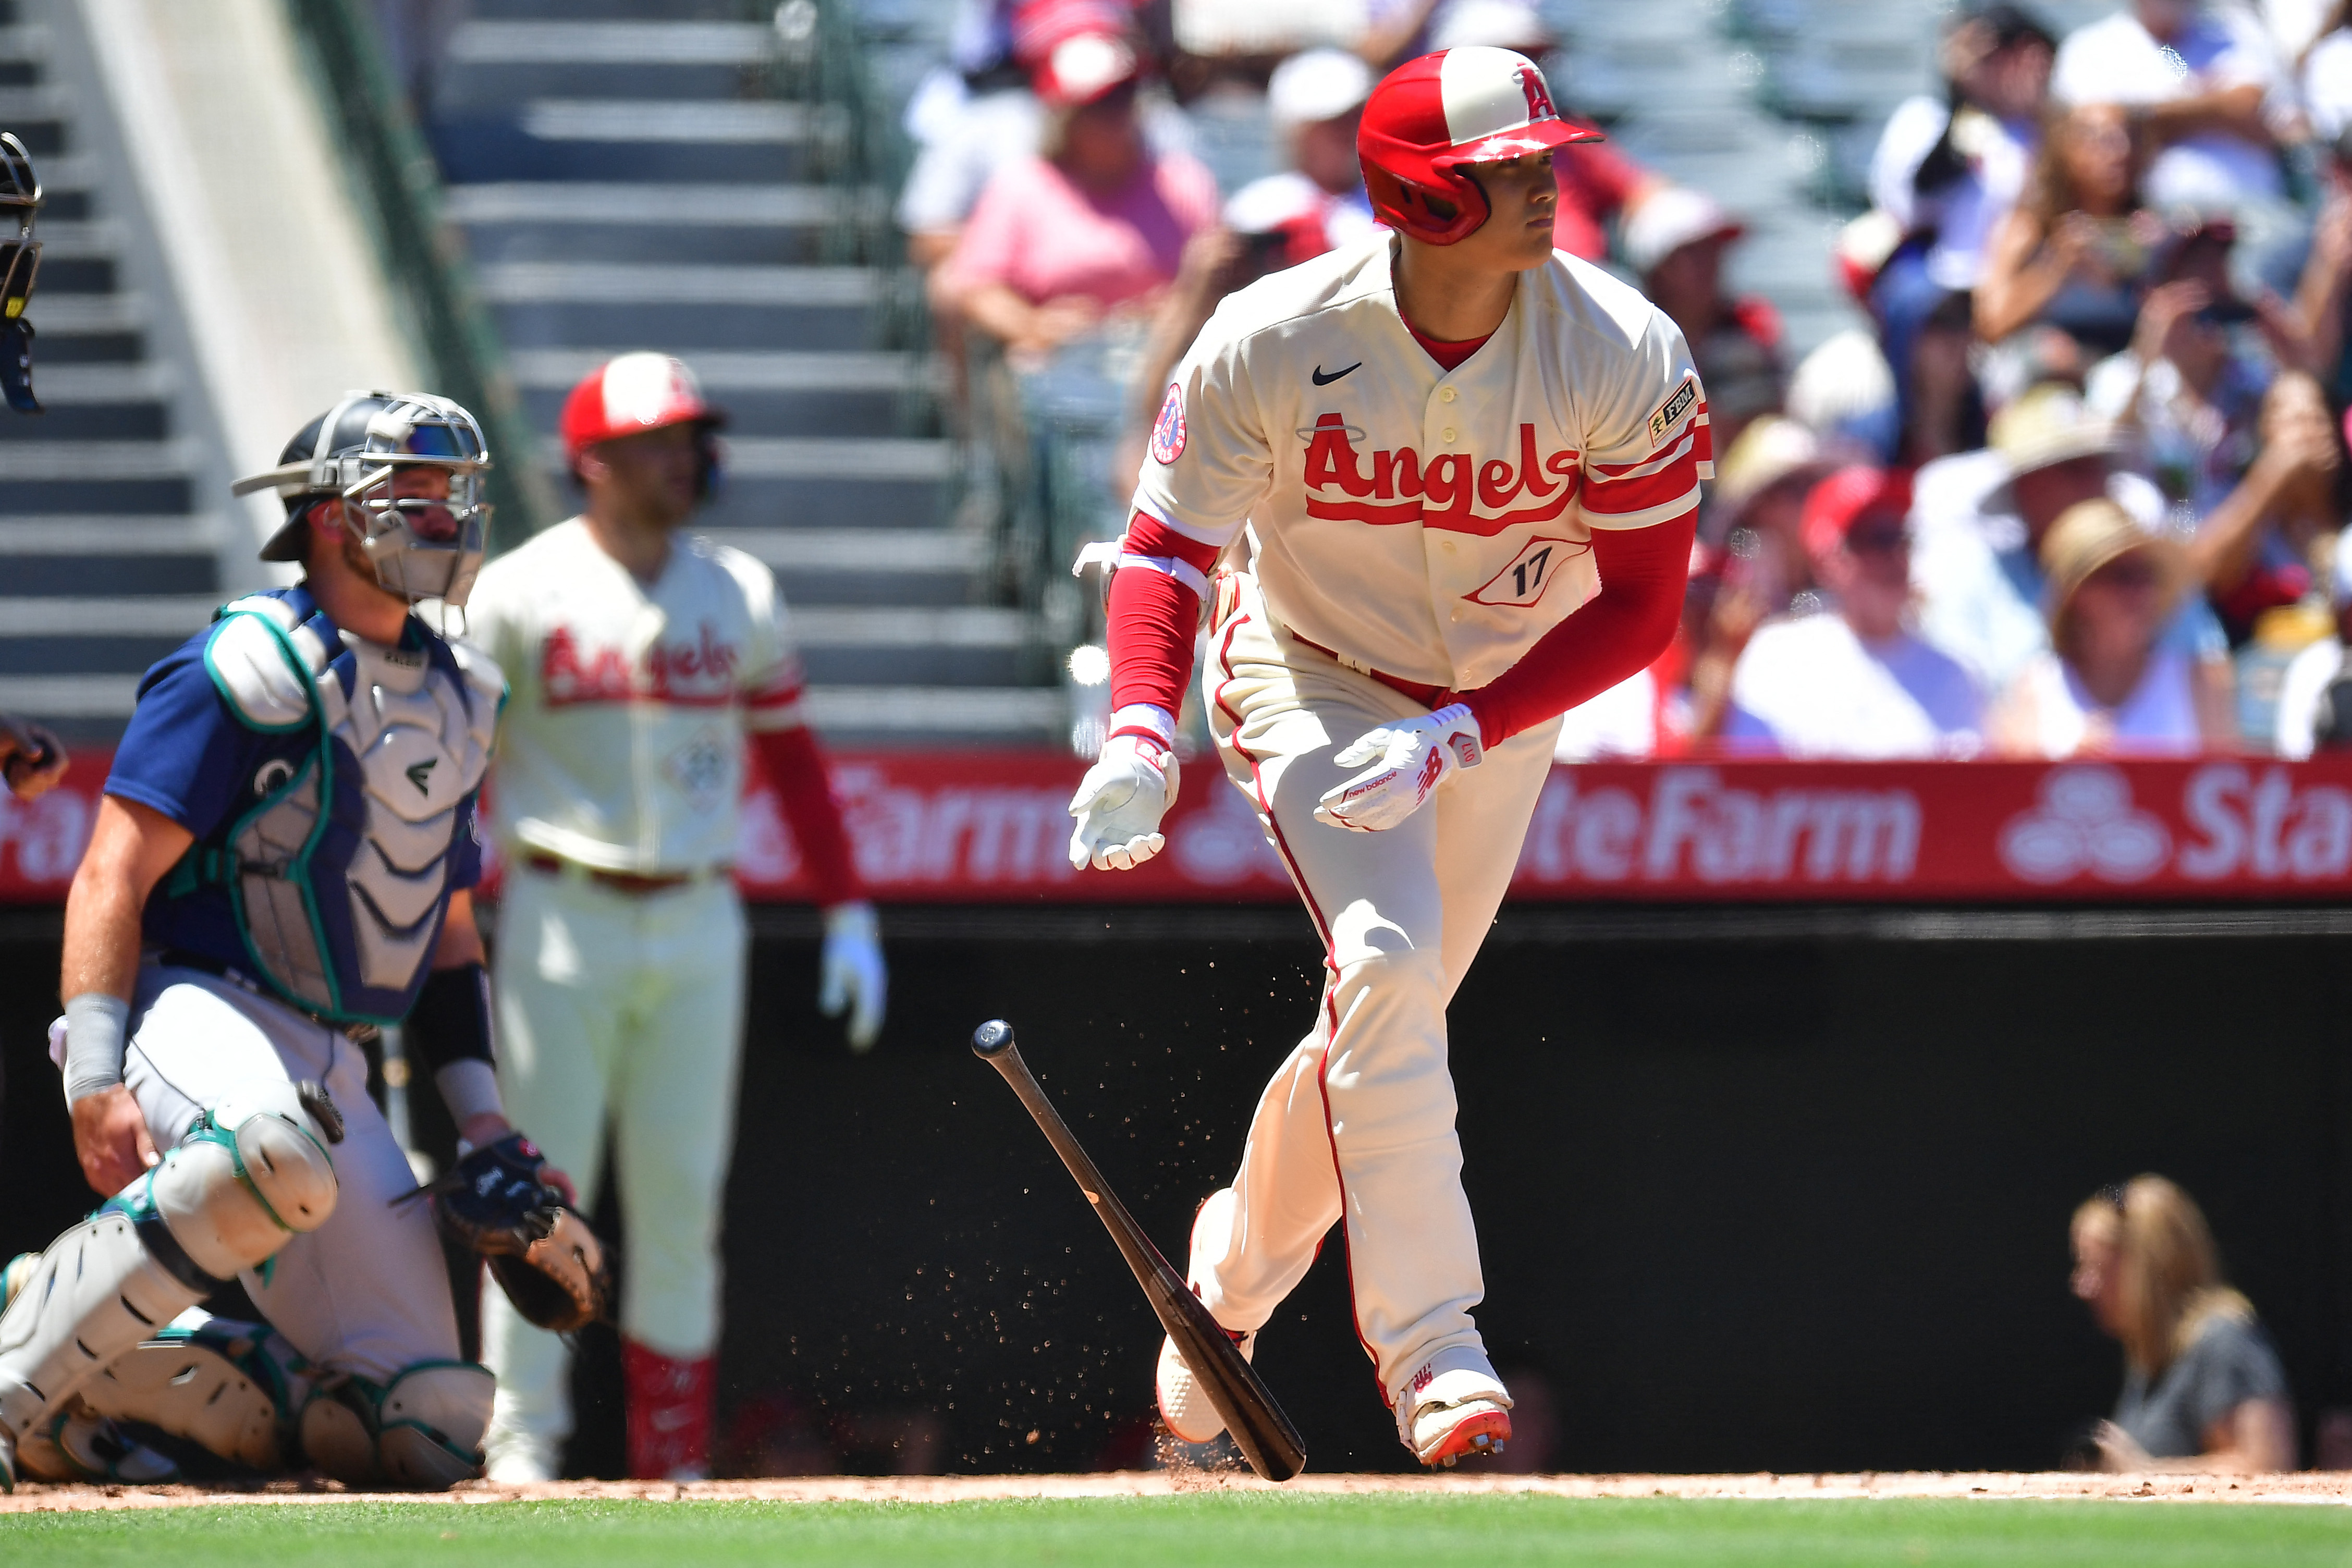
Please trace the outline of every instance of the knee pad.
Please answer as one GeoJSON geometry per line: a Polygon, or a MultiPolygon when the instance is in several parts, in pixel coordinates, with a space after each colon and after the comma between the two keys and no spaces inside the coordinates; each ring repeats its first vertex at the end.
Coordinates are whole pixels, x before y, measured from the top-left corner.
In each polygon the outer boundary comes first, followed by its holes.
{"type": "Polygon", "coordinates": [[[496,1383],[488,1369],[472,1363],[426,1362],[406,1368],[383,1385],[355,1375],[315,1395],[302,1410],[299,1426],[303,1453],[324,1473],[349,1485],[382,1484],[403,1489],[441,1489],[479,1475],[483,1460],[481,1443],[489,1423],[496,1383]]]}
{"type": "Polygon", "coordinates": [[[237,1321],[191,1310],[167,1328],[120,1355],[83,1388],[80,1403],[100,1415],[141,1423],[194,1444],[222,1459],[256,1470],[278,1470],[289,1448],[292,1414],[305,1403],[314,1382],[310,1366],[289,1342],[264,1324],[237,1321]]]}
{"type": "Polygon", "coordinates": [[[149,1177],[151,1203],[173,1239],[199,1270],[221,1279],[265,1263],[295,1234],[317,1230],[332,1214],[339,1191],[328,1147],[341,1138],[341,1121],[317,1085],[263,1080],[244,1086],[200,1115],[194,1129],[149,1177]]]}
{"type": "MultiPolygon", "coordinates": [[[[8,1306],[0,1315],[0,1437],[17,1447],[39,1432],[112,1360],[157,1331],[214,1288],[213,1281],[173,1267],[152,1251],[143,1237],[161,1223],[124,1194],[63,1235],[28,1266],[11,1265],[8,1306]]],[[[131,1191],[142,1196],[149,1179],[142,1177],[131,1191]]],[[[6,1482],[5,1464],[0,1464],[0,1486],[6,1482]]]]}

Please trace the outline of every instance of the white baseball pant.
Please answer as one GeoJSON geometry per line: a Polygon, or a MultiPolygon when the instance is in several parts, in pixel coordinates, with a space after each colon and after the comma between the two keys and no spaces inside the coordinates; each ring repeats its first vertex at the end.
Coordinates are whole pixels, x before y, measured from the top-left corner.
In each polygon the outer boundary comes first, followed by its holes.
{"type": "MultiPolygon", "coordinates": [[[[712,1353],[719,1339],[720,1208],[732,1145],[745,971],[746,923],[732,883],[723,877],[634,897],[571,872],[551,874],[513,864],[505,879],[494,965],[501,1092],[509,1118],[575,1182],[583,1209],[593,1211],[601,1184],[604,1129],[611,1118],[626,1252],[620,1325],[624,1334],[667,1357],[692,1360],[712,1353]]],[[[488,1446],[495,1454],[509,1436],[551,1445],[572,1432],[568,1350],[561,1339],[521,1320],[499,1290],[483,1292],[483,1353],[499,1382],[488,1446]]]]}
{"type": "Polygon", "coordinates": [[[1470,1312],[1484,1294],[1474,1223],[1463,1188],[1445,1012],[1504,896],[1553,754],[1557,720],[1486,749],[1482,765],[1454,773],[1423,809],[1393,829],[1373,834],[1320,824],[1311,815],[1323,792],[1358,770],[1337,767],[1332,755],[1377,725],[1426,712],[1415,700],[1300,643],[1270,620],[1253,578],[1241,574],[1224,616],[1212,627],[1202,684],[1213,731],[1230,779],[1247,795],[1291,874],[1327,947],[1326,986],[1317,1026],[1277,1070],[1258,1104],[1234,1184],[1212,1195],[1193,1226],[1190,1277],[1220,1323],[1241,1331],[1259,1329],[1305,1275],[1332,1223],[1344,1219],[1356,1327],[1390,1403],[1423,1371],[1492,1370],[1470,1312]]]}
{"type": "Polygon", "coordinates": [[[417,1185],[408,1162],[367,1090],[366,1058],[350,1039],[257,993],[205,972],[148,963],[140,971],[124,1076],[159,1150],[173,1148],[193,1129],[198,1113],[239,1086],[259,1079],[323,1082],[344,1121],[345,1138],[330,1152],[340,1191],[334,1212],[319,1230],[293,1236],[261,1271],[245,1270],[241,1282],[262,1314],[309,1360],[383,1383],[418,1363],[456,1360],[460,1345],[446,1268],[427,1200],[393,1204],[417,1185]]]}

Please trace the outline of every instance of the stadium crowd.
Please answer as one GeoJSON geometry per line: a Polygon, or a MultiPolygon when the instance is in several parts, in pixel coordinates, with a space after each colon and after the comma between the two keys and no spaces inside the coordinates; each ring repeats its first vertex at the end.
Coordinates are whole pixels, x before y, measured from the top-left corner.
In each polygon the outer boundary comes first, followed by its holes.
{"type": "MultiPolygon", "coordinates": [[[[1685,331],[1707,388],[1717,458],[1677,639],[1657,664],[1570,715],[1562,756],[2058,757],[2237,750],[2296,756],[2352,741],[2352,681],[2341,682],[2352,564],[2336,547],[2347,511],[2346,298],[2352,293],[2352,29],[2344,5],[2123,0],[2111,15],[2063,36],[2021,5],[1969,3],[1947,14],[1937,50],[1941,83],[1888,116],[1870,165],[1871,209],[1845,225],[1825,259],[1865,321],[1793,360],[1773,304],[1728,286],[1743,220],[1710,194],[1658,177],[1603,141],[1559,149],[1557,246],[1637,282],[1685,331]]],[[[1235,5],[1101,0],[965,0],[952,65],[933,73],[908,110],[917,153],[898,209],[952,362],[982,342],[1018,373],[1091,347],[1120,389],[1106,489],[1115,509],[1167,372],[1223,292],[1363,234],[1373,223],[1353,158],[1354,118],[1381,72],[1420,51],[1478,43],[1553,58],[1559,40],[1523,0],[1374,0],[1348,45],[1269,54],[1235,5]],[[1202,155],[1218,103],[1259,93],[1288,167],[1222,195],[1202,155]],[[1234,47],[1202,52],[1224,25],[1234,47]]]]}

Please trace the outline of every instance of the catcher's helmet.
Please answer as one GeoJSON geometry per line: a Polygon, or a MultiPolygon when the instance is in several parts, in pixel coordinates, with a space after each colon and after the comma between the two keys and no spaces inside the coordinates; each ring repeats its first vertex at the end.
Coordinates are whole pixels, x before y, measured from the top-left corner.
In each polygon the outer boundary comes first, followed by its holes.
{"type": "Polygon", "coordinates": [[[569,393],[560,416],[560,433],[567,464],[575,471],[583,449],[597,443],[679,424],[694,424],[701,439],[703,457],[699,493],[707,493],[716,476],[720,458],[714,432],[726,423],[726,414],[706,402],[696,376],[680,360],[664,354],[644,352],[621,354],[592,372],[569,393]]]}
{"type": "Polygon", "coordinates": [[[481,429],[472,415],[454,401],[426,394],[354,391],[303,427],[281,452],[280,467],[235,482],[234,495],[272,489],[285,500],[289,519],[259,552],[263,560],[294,562],[305,558],[305,516],[315,502],[333,497],[346,501],[346,525],[368,556],[382,586],[414,602],[432,597],[462,607],[480,565],[492,507],[482,498],[490,458],[481,429]],[[395,470],[421,467],[443,468],[449,476],[446,499],[394,495],[395,470]]]}
{"type": "Polygon", "coordinates": [[[1392,71],[1374,88],[1364,108],[1358,134],[1359,154],[1374,214],[1387,226],[1431,244],[1452,245],[1476,230],[1490,214],[1486,197],[1464,165],[1502,161],[1571,143],[1601,139],[1600,132],[1560,121],[1536,62],[1512,50],[1483,46],[1458,47],[1419,57],[1392,71]]]}
{"type": "Polygon", "coordinates": [[[45,195],[22,142],[13,134],[0,132],[0,222],[12,214],[16,230],[13,235],[0,234],[0,396],[19,412],[42,413],[31,385],[33,329],[24,313],[37,282],[42,246],[34,237],[37,216],[45,195]]]}

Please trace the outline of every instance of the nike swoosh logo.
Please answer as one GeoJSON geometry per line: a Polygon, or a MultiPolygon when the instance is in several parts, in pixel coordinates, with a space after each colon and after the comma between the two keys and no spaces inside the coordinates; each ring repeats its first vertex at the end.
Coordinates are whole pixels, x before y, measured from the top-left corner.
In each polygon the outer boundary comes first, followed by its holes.
{"type": "Polygon", "coordinates": [[[1335,372],[1326,374],[1318,364],[1312,373],[1311,379],[1317,386],[1327,385],[1342,378],[1360,367],[1362,361],[1335,372]]]}

